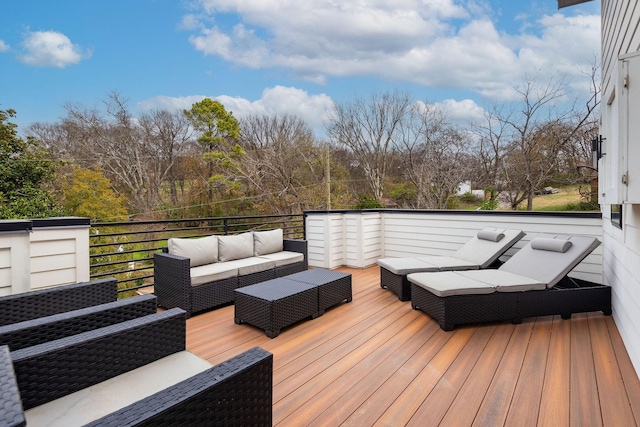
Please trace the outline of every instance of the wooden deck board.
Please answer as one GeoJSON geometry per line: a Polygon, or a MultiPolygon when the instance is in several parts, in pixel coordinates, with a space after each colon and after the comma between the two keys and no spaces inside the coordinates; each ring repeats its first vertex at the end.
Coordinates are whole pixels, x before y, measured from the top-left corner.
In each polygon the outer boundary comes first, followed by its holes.
{"type": "Polygon", "coordinates": [[[540,425],[637,425],[640,415],[640,384],[612,318],[598,313],[580,314],[567,321],[558,316],[528,319],[519,325],[500,323],[458,327],[452,332],[444,332],[424,313],[412,310],[409,302],[401,302],[390,292],[380,288],[378,267],[365,269],[338,269],[353,274],[353,301],[333,307],[317,319],[306,319],[283,330],[277,338],[271,340],[260,330],[249,325],[235,325],[233,305],[193,316],[187,322],[187,349],[216,364],[252,347],[259,346],[274,354],[274,425],[362,426],[375,425],[540,425]]]}

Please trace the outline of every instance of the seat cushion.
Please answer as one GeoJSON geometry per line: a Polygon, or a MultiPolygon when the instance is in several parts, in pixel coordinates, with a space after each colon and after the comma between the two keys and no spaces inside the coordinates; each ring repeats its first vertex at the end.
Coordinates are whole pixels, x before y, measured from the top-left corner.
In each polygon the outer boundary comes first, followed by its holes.
{"type": "Polygon", "coordinates": [[[460,295],[491,294],[497,291],[495,287],[481,281],[461,275],[460,272],[446,271],[448,272],[424,273],[413,273],[406,276],[409,281],[439,297],[444,297],[460,295]]]}
{"type": "Polygon", "coordinates": [[[292,264],[302,262],[304,261],[304,256],[302,253],[286,251],[279,251],[281,252],[272,253],[259,256],[262,258],[270,260],[275,262],[275,266],[278,267],[292,264]]]}
{"type": "Polygon", "coordinates": [[[481,235],[487,238],[480,238],[476,235],[453,254],[452,257],[470,262],[478,265],[482,268],[487,268],[519,240],[526,234],[520,230],[502,229],[488,227],[483,229],[481,235]],[[488,239],[492,235],[496,236],[504,235],[504,237],[496,241],[488,239]]]}
{"type": "Polygon", "coordinates": [[[283,250],[283,229],[276,229],[274,230],[262,231],[253,233],[254,241],[254,256],[260,256],[279,252],[283,250]]]}
{"type": "Polygon", "coordinates": [[[436,267],[441,271],[469,270],[479,269],[480,267],[478,264],[465,260],[447,256],[421,256],[415,258],[421,261],[432,265],[436,267]]]}
{"type": "Polygon", "coordinates": [[[220,262],[223,262],[252,257],[254,253],[254,240],[252,232],[235,235],[225,236],[218,236],[218,257],[220,262]]]}
{"type": "Polygon", "coordinates": [[[236,268],[238,272],[238,276],[243,276],[264,271],[271,270],[275,269],[276,265],[275,261],[267,259],[260,257],[250,257],[226,262],[223,264],[226,264],[230,267],[236,268]]]}
{"type": "Polygon", "coordinates": [[[182,351],[148,364],[95,385],[31,409],[25,412],[27,424],[35,426],[41,425],[66,427],[84,425],[118,410],[202,372],[212,367],[209,362],[187,351],[182,351]]]}
{"type": "Polygon", "coordinates": [[[191,267],[194,267],[206,264],[214,263],[218,261],[218,236],[210,236],[196,239],[172,238],[168,239],[168,250],[170,254],[172,254],[189,258],[191,267]]]}
{"type": "Polygon", "coordinates": [[[438,266],[413,258],[385,258],[377,260],[377,264],[389,271],[397,275],[405,275],[417,272],[423,272],[430,271],[434,272],[439,270],[438,266]]]}
{"type": "Polygon", "coordinates": [[[192,267],[190,270],[191,281],[191,285],[195,286],[225,279],[233,278],[238,276],[238,267],[231,265],[228,263],[216,263],[212,264],[208,264],[196,267],[192,267]]]}
{"type": "Polygon", "coordinates": [[[459,272],[459,274],[468,278],[486,283],[495,287],[498,292],[521,292],[537,290],[543,290],[546,288],[546,284],[534,279],[503,271],[491,269],[483,270],[459,272]]]}

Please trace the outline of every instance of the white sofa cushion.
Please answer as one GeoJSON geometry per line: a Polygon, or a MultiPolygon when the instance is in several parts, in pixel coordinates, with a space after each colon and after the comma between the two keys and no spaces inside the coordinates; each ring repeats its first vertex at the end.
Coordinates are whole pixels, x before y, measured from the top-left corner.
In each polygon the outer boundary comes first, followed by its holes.
{"type": "Polygon", "coordinates": [[[248,258],[239,259],[226,262],[224,264],[234,268],[238,270],[238,276],[244,276],[249,274],[256,273],[268,270],[273,270],[277,264],[274,261],[267,259],[259,257],[250,257],[248,258]]]}
{"type": "Polygon", "coordinates": [[[254,240],[252,231],[236,235],[224,236],[218,236],[218,258],[220,262],[223,262],[252,257],[254,252],[254,240]]]}
{"type": "Polygon", "coordinates": [[[304,261],[304,256],[302,253],[286,251],[279,251],[281,252],[272,253],[259,256],[262,258],[270,260],[275,262],[275,266],[278,267],[292,264],[304,261]]]}
{"type": "Polygon", "coordinates": [[[196,239],[172,238],[168,239],[168,250],[170,254],[182,256],[190,259],[190,266],[194,267],[206,264],[214,263],[218,261],[218,236],[210,236],[196,239]]]}
{"type": "Polygon", "coordinates": [[[200,266],[190,268],[191,284],[193,286],[201,285],[210,282],[232,278],[238,276],[238,267],[225,262],[226,263],[219,263],[207,264],[200,266]]]}
{"type": "Polygon", "coordinates": [[[87,388],[25,411],[26,424],[36,426],[40,425],[65,427],[84,425],[116,411],[211,368],[211,364],[205,360],[187,351],[183,351],[171,355],[87,388]]]}
{"type": "Polygon", "coordinates": [[[282,251],[283,249],[283,229],[275,229],[273,230],[255,232],[253,233],[254,241],[254,254],[252,255],[258,256],[270,254],[282,251]]]}

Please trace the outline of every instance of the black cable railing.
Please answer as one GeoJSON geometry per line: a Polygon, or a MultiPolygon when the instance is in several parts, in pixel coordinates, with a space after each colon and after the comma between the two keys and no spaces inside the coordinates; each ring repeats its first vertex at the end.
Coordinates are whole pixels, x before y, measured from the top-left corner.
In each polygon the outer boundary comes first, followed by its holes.
{"type": "Polygon", "coordinates": [[[228,235],[248,231],[256,231],[282,228],[286,238],[305,238],[304,214],[291,214],[287,215],[276,215],[156,220],[128,222],[92,223],[90,230],[90,276],[92,280],[107,277],[115,277],[118,281],[119,294],[126,297],[137,290],[153,287],[153,253],[167,246],[168,239],[174,237],[186,238],[213,235],[228,235]]]}

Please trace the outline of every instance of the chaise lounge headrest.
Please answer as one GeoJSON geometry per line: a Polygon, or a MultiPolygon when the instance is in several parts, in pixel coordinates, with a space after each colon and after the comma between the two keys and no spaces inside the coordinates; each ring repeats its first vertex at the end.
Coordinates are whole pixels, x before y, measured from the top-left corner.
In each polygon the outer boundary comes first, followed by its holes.
{"type": "Polygon", "coordinates": [[[541,250],[551,251],[555,252],[564,253],[568,251],[572,246],[572,242],[568,240],[560,239],[547,238],[537,237],[539,238],[534,238],[531,242],[532,249],[541,250]]]}
{"type": "Polygon", "coordinates": [[[505,237],[504,233],[497,230],[483,229],[484,230],[480,230],[477,234],[477,239],[487,240],[495,242],[499,242],[501,240],[505,237]]]}

